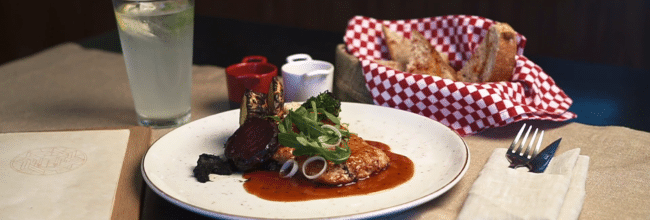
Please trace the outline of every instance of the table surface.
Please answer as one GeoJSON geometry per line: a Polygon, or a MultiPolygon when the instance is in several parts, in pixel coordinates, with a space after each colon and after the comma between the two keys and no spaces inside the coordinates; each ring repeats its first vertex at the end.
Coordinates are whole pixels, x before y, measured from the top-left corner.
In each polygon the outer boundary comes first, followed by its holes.
{"type": "MultiPolygon", "coordinates": [[[[545,129],[548,140],[563,136],[563,142],[558,153],[575,148],[582,148],[582,154],[591,157],[586,189],[586,195],[581,219],[629,219],[648,218],[650,214],[650,185],[646,184],[650,179],[650,152],[645,147],[650,145],[650,135],[647,128],[631,122],[647,122],[647,117],[643,117],[647,108],[635,100],[635,95],[648,96],[639,91],[641,87],[628,87],[626,81],[607,78],[608,82],[591,78],[583,79],[569,74],[610,74],[606,71],[628,71],[625,73],[646,73],[638,70],[595,64],[541,58],[534,61],[544,68],[559,71],[562,75],[551,74],[558,83],[576,102],[571,110],[578,113],[578,119],[589,117],[591,111],[595,118],[593,125],[580,121],[563,123],[542,121],[528,122],[545,129]],[[604,93],[597,92],[609,87],[611,83],[619,85],[619,90],[609,90],[604,93]],[[583,83],[571,83],[573,79],[583,83]],[[629,116],[629,122],[621,121],[629,116]]],[[[0,67],[0,133],[13,132],[131,126],[135,125],[136,119],[122,55],[104,50],[83,48],[88,44],[65,43],[29,57],[8,63],[0,67]]],[[[456,218],[469,189],[494,148],[507,147],[521,124],[517,123],[506,127],[489,129],[476,135],[463,137],[470,148],[471,158],[469,170],[458,184],[440,197],[410,210],[388,217],[421,219],[442,218],[456,218]]],[[[193,66],[192,121],[230,109],[227,97],[223,64],[208,65],[202,64],[193,66]]],[[[204,219],[204,217],[175,206],[147,189],[143,198],[142,219],[204,219]]],[[[173,129],[153,129],[152,142],[169,132],[173,129]]],[[[241,57],[257,51],[243,50],[242,54],[235,54],[231,56],[241,57]]],[[[196,49],[195,54],[207,53],[197,57],[212,55],[203,49],[196,49]]],[[[331,53],[333,59],[336,43],[324,53],[331,53]]],[[[626,80],[641,80],[636,76],[625,76],[626,80]]],[[[298,52],[295,48],[282,55],[298,52]]],[[[283,60],[270,60],[280,65],[283,60]]],[[[228,26],[227,22],[212,25],[228,26]]],[[[203,40],[198,40],[195,46],[199,47],[203,40]]],[[[241,58],[231,58],[235,64],[241,58]]],[[[296,45],[307,45],[307,41],[296,45]]]]}

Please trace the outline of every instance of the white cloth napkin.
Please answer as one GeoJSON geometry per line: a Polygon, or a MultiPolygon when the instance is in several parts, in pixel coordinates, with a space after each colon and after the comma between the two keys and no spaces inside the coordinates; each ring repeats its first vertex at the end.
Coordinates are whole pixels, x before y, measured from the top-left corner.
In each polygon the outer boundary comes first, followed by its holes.
{"type": "Polygon", "coordinates": [[[458,219],[578,219],[583,205],[585,194],[585,185],[589,161],[589,156],[579,155],[580,149],[576,148],[555,156],[551,161],[544,173],[530,173],[527,168],[514,169],[508,168],[509,163],[505,156],[507,149],[499,148],[494,150],[472,187],[460,213],[458,219]]]}

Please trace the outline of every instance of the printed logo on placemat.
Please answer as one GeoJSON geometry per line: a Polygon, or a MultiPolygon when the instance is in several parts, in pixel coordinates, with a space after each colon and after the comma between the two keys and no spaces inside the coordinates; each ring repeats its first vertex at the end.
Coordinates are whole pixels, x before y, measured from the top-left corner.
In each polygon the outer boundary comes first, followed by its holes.
{"type": "Polygon", "coordinates": [[[61,147],[49,147],[45,148],[35,149],[27,151],[15,157],[11,162],[11,167],[15,170],[22,173],[34,175],[50,175],[64,173],[81,167],[86,161],[87,157],[85,153],[76,149],[61,147]]]}

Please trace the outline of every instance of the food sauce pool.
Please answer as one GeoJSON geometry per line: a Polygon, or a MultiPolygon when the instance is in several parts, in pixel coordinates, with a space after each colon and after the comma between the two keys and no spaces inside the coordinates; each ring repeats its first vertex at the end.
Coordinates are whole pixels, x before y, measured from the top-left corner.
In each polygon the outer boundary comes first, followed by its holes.
{"type": "Polygon", "coordinates": [[[301,175],[296,175],[291,178],[281,178],[277,171],[256,171],[244,174],[244,177],[248,180],[243,184],[246,191],[263,199],[273,201],[291,202],[342,197],[357,195],[363,195],[388,189],[395,187],[411,179],[414,173],[414,164],[410,159],[402,155],[392,153],[389,146],[380,142],[372,141],[366,141],[367,143],[384,151],[390,159],[389,165],[385,170],[374,174],[370,177],[347,185],[339,186],[332,186],[315,183],[307,179],[301,175]]]}

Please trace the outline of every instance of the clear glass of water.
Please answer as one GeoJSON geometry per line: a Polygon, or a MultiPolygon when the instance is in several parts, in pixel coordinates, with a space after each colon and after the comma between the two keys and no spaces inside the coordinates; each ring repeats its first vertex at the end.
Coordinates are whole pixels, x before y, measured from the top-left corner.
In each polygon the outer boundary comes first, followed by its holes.
{"type": "Polygon", "coordinates": [[[113,0],[114,11],[118,26],[122,49],[139,124],[157,128],[178,126],[190,121],[191,97],[191,80],[194,22],[194,0],[113,0]]]}

